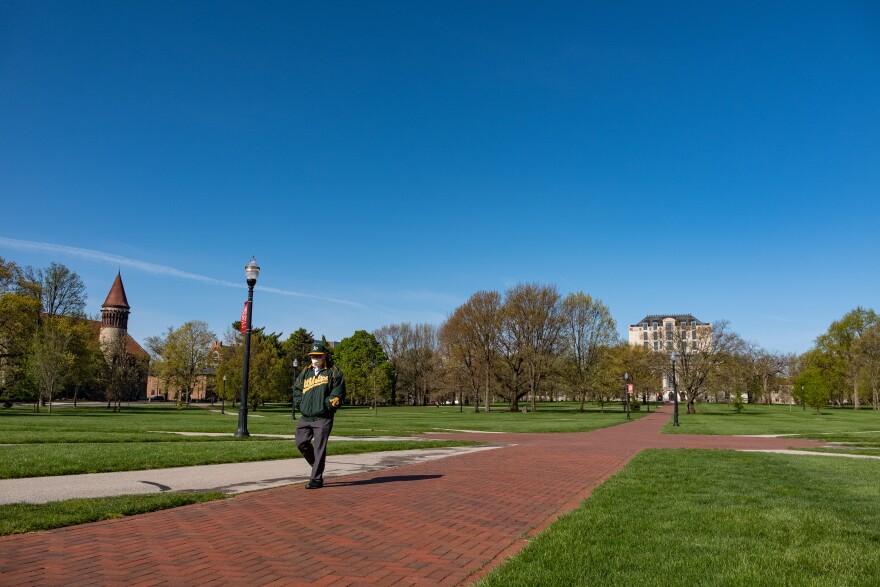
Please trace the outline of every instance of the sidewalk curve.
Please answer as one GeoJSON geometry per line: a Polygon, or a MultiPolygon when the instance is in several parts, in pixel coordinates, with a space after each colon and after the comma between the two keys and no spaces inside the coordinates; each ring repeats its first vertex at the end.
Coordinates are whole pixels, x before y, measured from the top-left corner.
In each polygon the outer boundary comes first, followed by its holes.
{"type": "MultiPolygon", "coordinates": [[[[87,498],[156,493],[168,491],[218,491],[226,493],[240,493],[309,481],[311,468],[302,457],[278,460],[193,466],[146,470],[0,480],[0,504],[21,503],[43,503],[75,498],[87,498]]],[[[447,447],[342,455],[328,458],[324,477],[329,478],[373,471],[495,448],[495,446],[480,447],[447,447]]]]}
{"type": "MultiPolygon", "coordinates": [[[[703,448],[763,450],[816,447],[820,443],[799,439],[659,434],[671,413],[669,406],[641,419],[586,434],[493,434],[492,442],[506,445],[495,450],[472,451],[458,456],[326,479],[325,488],[308,492],[298,485],[245,493],[234,498],[45,532],[0,538],[0,569],[3,585],[362,585],[393,586],[470,584],[524,546],[526,540],[575,507],[598,485],[626,464],[636,454],[646,448],[703,448]]],[[[455,432],[441,438],[487,438],[455,432]]],[[[346,456],[329,458],[327,466],[351,458],[346,456]]]]}

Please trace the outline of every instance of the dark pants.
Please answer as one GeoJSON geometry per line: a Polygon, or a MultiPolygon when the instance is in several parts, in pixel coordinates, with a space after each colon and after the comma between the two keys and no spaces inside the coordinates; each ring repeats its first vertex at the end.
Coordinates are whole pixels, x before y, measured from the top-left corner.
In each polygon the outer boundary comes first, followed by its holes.
{"type": "Polygon", "coordinates": [[[296,445],[307,462],[312,466],[311,481],[323,482],[323,474],[326,458],[326,448],[333,424],[333,419],[317,418],[312,421],[307,421],[301,418],[297,425],[295,436],[296,445]],[[314,438],[314,446],[311,444],[314,438]]]}

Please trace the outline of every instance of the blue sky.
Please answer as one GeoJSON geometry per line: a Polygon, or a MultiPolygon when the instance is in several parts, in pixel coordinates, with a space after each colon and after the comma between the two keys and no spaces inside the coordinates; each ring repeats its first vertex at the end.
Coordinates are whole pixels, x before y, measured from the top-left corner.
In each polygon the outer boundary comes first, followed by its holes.
{"type": "Polygon", "coordinates": [[[31,266],[64,263],[84,277],[91,313],[97,312],[120,269],[132,309],[129,330],[138,340],[193,319],[206,320],[218,334],[239,317],[246,294],[243,267],[253,254],[263,269],[255,293],[254,323],[287,334],[301,326],[334,340],[396,322],[439,322],[481,288],[502,291],[518,282],[554,283],[562,294],[583,290],[608,304],[621,332],[648,313],[692,313],[703,321],[729,320],[734,331],[772,351],[803,352],[830,323],[858,305],[880,309],[880,238],[876,225],[880,205],[880,5],[874,2],[404,2],[57,2],[0,0],[0,186],[5,212],[0,235],[0,256],[31,266]]]}

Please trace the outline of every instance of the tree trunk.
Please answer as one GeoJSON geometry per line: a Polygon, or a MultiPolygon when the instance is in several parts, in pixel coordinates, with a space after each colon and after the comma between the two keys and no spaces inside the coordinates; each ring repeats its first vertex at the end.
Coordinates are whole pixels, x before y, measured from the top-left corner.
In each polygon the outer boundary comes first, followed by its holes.
{"type": "Polygon", "coordinates": [[[854,410],[860,410],[860,399],[857,382],[854,382],[853,387],[853,402],[854,410]]]}
{"type": "Polygon", "coordinates": [[[485,392],[484,409],[486,413],[490,413],[490,386],[489,379],[488,364],[487,366],[485,378],[485,392]]]}

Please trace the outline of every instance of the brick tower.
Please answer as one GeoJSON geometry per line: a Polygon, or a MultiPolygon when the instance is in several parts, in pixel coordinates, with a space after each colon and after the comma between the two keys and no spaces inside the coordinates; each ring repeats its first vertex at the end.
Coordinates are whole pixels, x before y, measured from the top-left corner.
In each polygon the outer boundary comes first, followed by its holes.
{"type": "Polygon", "coordinates": [[[100,332],[100,342],[105,349],[120,339],[124,340],[127,333],[127,326],[130,310],[121,277],[121,273],[118,273],[106,299],[102,306],[102,322],[100,332]]]}

